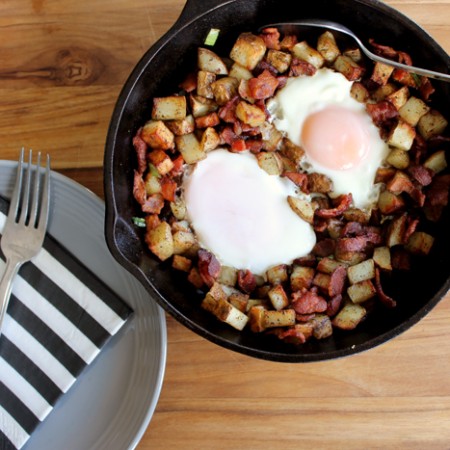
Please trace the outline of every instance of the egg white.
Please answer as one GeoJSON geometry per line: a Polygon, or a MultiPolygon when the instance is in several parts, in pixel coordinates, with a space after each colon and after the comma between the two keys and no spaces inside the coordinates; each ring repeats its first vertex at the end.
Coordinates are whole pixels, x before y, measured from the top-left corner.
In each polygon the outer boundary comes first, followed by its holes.
{"type": "Polygon", "coordinates": [[[306,119],[309,115],[328,107],[335,106],[346,108],[358,114],[361,124],[368,131],[370,144],[368,153],[361,165],[343,170],[336,170],[325,167],[306,155],[300,167],[305,171],[325,174],[332,180],[333,186],[332,196],[352,193],[354,206],[363,209],[370,209],[379,197],[379,186],[373,185],[377,169],[381,166],[389,151],[389,147],[381,138],[378,130],[365,110],[365,105],[355,100],[350,94],[352,83],[339,73],[327,68],[323,68],[317,71],[315,75],[289,78],[286,84],[268,104],[268,108],[272,115],[274,126],[285,134],[294,144],[304,147],[301,141],[301,130],[306,119]]]}

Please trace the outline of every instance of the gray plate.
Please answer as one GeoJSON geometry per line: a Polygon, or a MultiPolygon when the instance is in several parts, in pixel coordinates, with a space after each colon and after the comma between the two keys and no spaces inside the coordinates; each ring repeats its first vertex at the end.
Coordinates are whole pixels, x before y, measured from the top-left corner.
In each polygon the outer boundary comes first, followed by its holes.
{"type": "MultiPolygon", "coordinates": [[[[52,172],[52,207],[49,220],[49,233],[60,242],[94,273],[107,284],[133,308],[134,314],[116,336],[111,339],[93,363],[85,369],[71,389],[63,396],[49,415],[33,434],[23,450],[58,450],[129,449],[135,447],[144,433],[151,419],[160,394],[165,367],[167,340],[165,316],[161,308],[154,303],[141,285],[113,259],[107,248],[104,237],[104,203],[90,191],[66,177],[52,172]]],[[[15,177],[16,162],[0,161],[0,194],[9,198],[15,177]]]]}

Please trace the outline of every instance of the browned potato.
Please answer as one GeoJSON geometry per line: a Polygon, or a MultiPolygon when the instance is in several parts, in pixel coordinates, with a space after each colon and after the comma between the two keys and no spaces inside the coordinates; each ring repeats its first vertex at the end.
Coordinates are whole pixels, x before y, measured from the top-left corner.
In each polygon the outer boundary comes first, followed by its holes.
{"type": "Polygon", "coordinates": [[[402,87],[394,92],[393,92],[386,96],[386,99],[392,103],[396,108],[398,110],[400,110],[406,103],[408,99],[409,95],[409,88],[406,86],[402,86],[402,87]]]}
{"type": "Polygon", "coordinates": [[[185,117],[185,118],[180,120],[166,121],[165,123],[166,125],[174,135],[182,135],[191,133],[195,130],[195,126],[194,117],[190,114],[185,117]]]}
{"type": "Polygon", "coordinates": [[[259,107],[248,103],[244,101],[240,101],[236,108],[236,115],[238,119],[247,124],[253,127],[257,127],[261,125],[265,122],[266,118],[265,112],[259,107]]]}
{"type": "Polygon", "coordinates": [[[317,44],[317,49],[325,60],[328,65],[333,64],[337,57],[340,53],[340,50],[336,43],[334,36],[330,31],[326,31],[319,36],[317,44]]]}
{"type": "Polygon", "coordinates": [[[174,168],[174,164],[170,157],[166,153],[164,150],[156,149],[147,154],[150,161],[156,169],[160,175],[165,175],[170,172],[174,168]]]}
{"type": "Polygon", "coordinates": [[[216,101],[219,105],[223,105],[233,98],[237,93],[239,82],[236,78],[230,77],[224,77],[219,79],[211,84],[211,89],[213,94],[216,101]]]}
{"type": "Polygon", "coordinates": [[[399,120],[397,124],[391,131],[388,137],[387,143],[392,146],[404,150],[410,150],[415,138],[416,134],[415,128],[410,125],[402,120],[399,120]]]}
{"type": "Polygon", "coordinates": [[[145,238],[147,244],[152,252],[162,261],[166,260],[172,256],[174,251],[174,246],[172,234],[170,225],[165,221],[161,221],[161,223],[154,228],[147,231],[145,238]]]}
{"type": "Polygon", "coordinates": [[[266,172],[270,175],[280,176],[283,170],[283,165],[281,160],[278,154],[273,152],[259,152],[256,156],[259,166],[266,172]]]}
{"type": "Polygon", "coordinates": [[[152,148],[161,149],[163,150],[173,148],[174,142],[174,135],[165,124],[162,120],[154,121],[149,121],[142,127],[140,137],[152,148]]]}
{"type": "Polygon", "coordinates": [[[216,111],[218,108],[218,104],[213,100],[200,96],[191,94],[190,97],[190,103],[192,114],[194,118],[200,117],[212,112],[216,111]]]}
{"type": "Polygon", "coordinates": [[[399,110],[399,114],[402,119],[407,123],[413,127],[417,125],[421,117],[425,115],[430,109],[423,100],[413,96],[411,96],[406,102],[399,110]]]}
{"type": "Polygon", "coordinates": [[[360,79],[363,71],[362,67],[358,65],[358,63],[348,56],[343,55],[339,55],[336,59],[333,67],[337,71],[342,73],[348,80],[353,81],[360,79]]]}
{"type": "Polygon", "coordinates": [[[298,43],[294,46],[292,50],[292,54],[297,58],[305,61],[311,64],[318,69],[324,65],[325,60],[321,53],[309,45],[306,41],[303,41],[298,43]]]}
{"type": "Polygon", "coordinates": [[[292,196],[288,196],[287,200],[289,204],[292,209],[297,215],[308,223],[312,224],[314,219],[314,213],[315,209],[312,203],[308,200],[301,198],[292,196]]]}
{"type": "Polygon", "coordinates": [[[212,99],[215,98],[211,87],[212,83],[216,81],[216,74],[203,70],[199,70],[197,74],[197,94],[204,97],[212,99]]]}
{"type": "Polygon", "coordinates": [[[203,151],[206,152],[213,150],[219,146],[220,142],[220,137],[216,130],[212,127],[207,127],[209,128],[206,128],[202,135],[200,142],[200,146],[203,151]]]}
{"type": "Polygon", "coordinates": [[[427,255],[430,251],[433,245],[434,241],[434,237],[424,232],[416,231],[409,237],[408,241],[405,246],[406,249],[412,253],[420,255],[427,255]]]}
{"type": "Polygon", "coordinates": [[[388,271],[392,270],[391,257],[390,249],[386,246],[381,246],[383,247],[375,247],[373,255],[373,259],[376,265],[382,269],[388,271]]]}
{"type": "Polygon", "coordinates": [[[176,146],[179,151],[183,157],[184,161],[188,164],[193,164],[205,158],[206,158],[206,152],[202,149],[198,140],[194,132],[186,135],[178,136],[175,139],[176,146]]]}
{"type": "Polygon", "coordinates": [[[275,310],[279,311],[285,308],[289,305],[289,300],[284,289],[283,288],[281,284],[278,284],[271,288],[268,293],[268,296],[275,310]]]}
{"type": "Polygon", "coordinates": [[[390,152],[385,161],[397,169],[405,169],[409,166],[410,162],[409,151],[399,148],[393,148],[390,152]]]}
{"type": "Polygon", "coordinates": [[[174,269],[186,272],[190,272],[190,271],[192,267],[192,260],[183,256],[179,255],[174,255],[172,262],[172,266],[174,269]]]}
{"type": "Polygon", "coordinates": [[[374,260],[370,258],[358,264],[352,266],[348,268],[347,273],[350,284],[354,285],[362,281],[369,280],[375,278],[375,267],[374,260]]]}
{"type": "Polygon", "coordinates": [[[431,155],[425,160],[424,165],[426,168],[431,169],[434,173],[438,173],[442,171],[447,167],[447,163],[446,159],[445,152],[444,150],[440,150],[438,151],[437,151],[431,155]]]}
{"type": "Polygon", "coordinates": [[[181,120],[186,117],[187,105],[185,96],[169,96],[165,97],[157,97],[153,99],[152,119],[156,121],[161,120],[181,120]]]}
{"type": "Polygon", "coordinates": [[[389,80],[391,75],[395,68],[391,66],[380,62],[376,62],[372,73],[371,80],[375,82],[380,85],[386,85],[389,80]]]}
{"type": "Polygon", "coordinates": [[[284,309],[279,311],[275,310],[268,310],[264,311],[264,328],[282,327],[286,327],[295,325],[296,319],[296,315],[295,310],[291,309],[284,309]]]}
{"type": "Polygon", "coordinates": [[[253,70],[265,55],[266,47],[264,40],[262,38],[251,33],[246,32],[241,34],[238,38],[230,52],[230,58],[249,70],[253,70]]]}
{"type": "Polygon", "coordinates": [[[314,278],[315,272],[314,268],[296,265],[295,265],[290,276],[290,280],[291,288],[293,292],[298,291],[304,288],[308,289],[312,284],[314,278]]]}
{"type": "Polygon", "coordinates": [[[292,60],[292,55],[288,53],[281,51],[270,49],[267,54],[267,60],[279,73],[283,73],[288,70],[292,60]]]}
{"type": "Polygon", "coordinates": [[[198,55],[197,62],[200,70],[210,72],[219,75],[228,75],[228,70],[225,64],[221,58],[217,54],[210,50],[205,48],[198,48],[198,55]]]}
{"type": "Polygon", "coordinates": [[[360,322],[365,318],[366,314],[366,309],[362,306],[357,304],[353,304],[349,303],[343,307],[339,313],[333,318],[332,323],[336,327],[345,330],[351,330],[355,329],[360,322]]]}
{"type": "Polygon", "coordinates": [[[436,110],[432,109],[424,115],[419,120],[417,128],[421,136],[426,140],[430,139],[431,137],[436,136],[443,133],[442,132],[446,129],[448,122],[441,113],[436,110]]]}
{"type": "Polygon", "coordinates": [[[230,71],[229,72],[229,76],[235,78],[240,81],[243,80],[248,80],[254,77],[251,71],[241,65],[237,63],[234,63],[231,67],[230,71]]]}

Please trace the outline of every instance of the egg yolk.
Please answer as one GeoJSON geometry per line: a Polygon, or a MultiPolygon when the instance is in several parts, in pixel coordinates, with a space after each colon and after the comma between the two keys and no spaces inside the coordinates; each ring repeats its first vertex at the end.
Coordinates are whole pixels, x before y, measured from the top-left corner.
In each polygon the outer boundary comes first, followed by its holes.
{"type": "Polygon", "coordinates": [[[308,157],[327,168],[337,170],[347,170],[357,166],[364,160],[368,153],[369,149],[369,134],[367,129],[362,122],[360,116],[355,112],[345,108],[336,106],[326,108],[311,114],[305,119],[301,133],[301,141],[308,157]]]}

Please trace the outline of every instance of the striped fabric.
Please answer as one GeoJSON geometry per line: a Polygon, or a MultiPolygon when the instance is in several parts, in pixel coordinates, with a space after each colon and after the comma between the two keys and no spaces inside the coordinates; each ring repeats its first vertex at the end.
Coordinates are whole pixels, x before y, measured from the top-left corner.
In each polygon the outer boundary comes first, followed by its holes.
{"type": "MultiPolygon", "coordinates": [[[[14,282],[12,294],[0,337],[0,450],[20,449],[29,438],[33,431],[51,411],[58,399],[70,388],[84,368],[93,361],[107,341],[120,329],[132,312],[124,302],[55,240],[47,236],[42,250],[33,261],[22,266],[14,282]]],[[[8,207],[7,202],[0,197],[0,236],[4,226],[8,207]]],[[[0,275],[5,270],[4,256],[0,251],[0,275]]]]}

